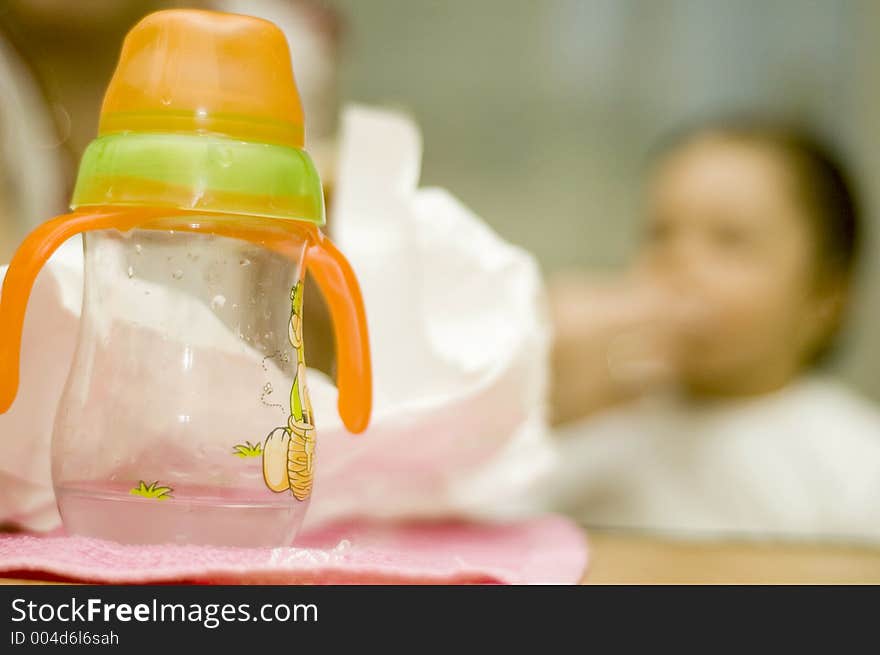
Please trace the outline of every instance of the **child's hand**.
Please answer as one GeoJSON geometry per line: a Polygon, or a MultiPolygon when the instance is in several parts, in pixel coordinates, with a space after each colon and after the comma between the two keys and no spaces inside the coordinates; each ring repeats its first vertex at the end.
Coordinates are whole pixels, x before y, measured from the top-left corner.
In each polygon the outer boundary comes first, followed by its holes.
{"type": "Polygon", "coordinates": [[[559,423],[583,417],[603,408],[672,382],[676,379],[678,352],[684,334],[702,329],[703,312],[675,291],[637,275],[608,279],[569,274],[555,278],[549,283],[551,314],[556,329],[552,361],[552,398],[553,422],[559,423]]]}

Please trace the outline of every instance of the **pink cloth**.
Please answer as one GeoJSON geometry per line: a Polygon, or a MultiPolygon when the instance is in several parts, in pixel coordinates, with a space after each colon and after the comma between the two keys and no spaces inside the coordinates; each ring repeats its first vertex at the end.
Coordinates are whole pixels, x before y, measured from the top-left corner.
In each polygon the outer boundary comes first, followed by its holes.
{"type": "Polygon", "coordinates": [[[457,584],[480,583],[521,584],[576,584],[582,577],[587,563],[587,545],[581,529],[563,517],[549,517],[507,524],[449,522],[435,523],[379,524],[360,521],[338,523],[305,533],[297,541],[297,546],[271,549],[249,549],[175,545],[135,546],[71,536],[0,535],[0,575],[59,579],[69,581],[105,583],[320,584],[457,584]]]}

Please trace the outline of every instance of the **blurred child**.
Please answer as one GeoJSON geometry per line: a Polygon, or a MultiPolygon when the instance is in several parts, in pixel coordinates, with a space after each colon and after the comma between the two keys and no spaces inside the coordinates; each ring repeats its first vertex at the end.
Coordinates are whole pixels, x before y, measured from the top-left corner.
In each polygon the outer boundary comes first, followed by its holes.
{"type": "Polygon", "coordinates": [[[647,231],[629,278],[604,288],[576,277],[558,280],[551,290],[557,331],[554,402],[566,463],[555,484],[561,506],[588,524],[691,532],[785,534],[846,537],[880,537],[880,414],[872,405],[817,371],[834,347],[851,296],[861,233],[858,208],[844,169],[825,148],[805,134],[782,127],[746,121],[713,125],[683,134],[663,150],[656,162],[647,192],[647,231]]]}

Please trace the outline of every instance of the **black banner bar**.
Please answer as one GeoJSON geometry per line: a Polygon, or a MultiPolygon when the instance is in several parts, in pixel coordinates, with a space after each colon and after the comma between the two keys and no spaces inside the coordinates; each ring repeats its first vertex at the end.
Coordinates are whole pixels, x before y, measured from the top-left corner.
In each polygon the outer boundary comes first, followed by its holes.
{"type": "MultiPolygon", "coordinates": [[[[35,649],[112,649],[122,652],[176,653],[191,645],[200,652],[295,653],[306,647],[323,647],[322,653],[348,652],[357,643],[356,652],[374,653],[395,645],[394,652],[432,652],[441,647],[469,653],[478,642],[521,647],[525,644],[568,644],[576,650],[609,642],[619,646],[644,641],[681,643],[710,630],[713,637],[705,652],[736,642],[758,646],[755,635],[762,634],[762,653],[773,635],[785,635],[784,645],[790,646],[793,637],[808,636],[813,647],[819,644],[817,630],[833,628],[832,617],[843,622],[833,636],[834,652],[848,652],[846,645],[858,637],[858,628],[871,626],[877,595],[875,588],[816,588],[718,587],[695,590],[682,587],[339,587],[71,586],[0,586],[3,626],[0,636],[0,653],[26,652],[35,649]]],[[[613,649],[598,648],[599,652],[617,652],[613,649]]]]}

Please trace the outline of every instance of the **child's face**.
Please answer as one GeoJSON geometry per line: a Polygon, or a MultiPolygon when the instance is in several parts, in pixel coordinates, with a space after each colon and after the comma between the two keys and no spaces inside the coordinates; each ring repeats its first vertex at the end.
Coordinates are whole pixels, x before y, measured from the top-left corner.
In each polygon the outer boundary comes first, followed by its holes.
{"type": "Polygon", "coordinates": [[[814,244],[808,221],[795,198],[793,184],[781,155],[767,148],[709,136],[694,140],[667,157],[659,167],[648,191],[648,234],[639,260],[650,279],[672,292],[672,298],[691,309],[679,330],[679,365],[684,384],[696,391],[710,393],[759,393],[783,386],[798,373],[831,320],[827,294],[819,294],[816,280],[814,244]]]}

